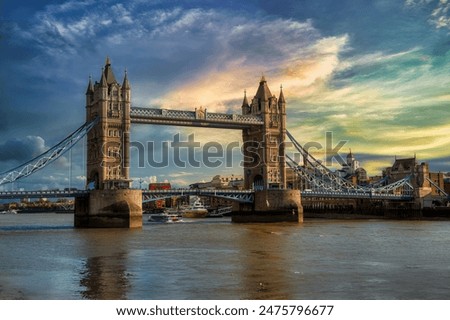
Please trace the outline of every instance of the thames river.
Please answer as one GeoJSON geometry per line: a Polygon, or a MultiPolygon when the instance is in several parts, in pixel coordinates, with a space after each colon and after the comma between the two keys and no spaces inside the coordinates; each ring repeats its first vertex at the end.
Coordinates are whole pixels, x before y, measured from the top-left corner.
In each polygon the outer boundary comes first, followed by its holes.
{"type": "Polygon", "coordinates": [[[0,299],[316,299],[450,299],[450,221],[332,220],[307,220],[302,224],[232,224],[229,218],[186,220],[179,223],[165,224],[149,223],[145,215],[143,228],[138,230],[118,229],[73,229],[73,214],[12,214],[0,216],[0,299]]]}

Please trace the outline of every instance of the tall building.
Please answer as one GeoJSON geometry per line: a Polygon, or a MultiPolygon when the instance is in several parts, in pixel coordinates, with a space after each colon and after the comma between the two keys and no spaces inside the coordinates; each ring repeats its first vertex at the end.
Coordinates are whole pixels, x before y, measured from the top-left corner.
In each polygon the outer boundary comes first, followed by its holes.
{"type": "Polygon", "coordinates": [[[106,62],[101,74],[100,82],[92,83],[92,79],[89,79],[88,87],[86,93],[86,117],[87,121],[92,121],[98,119],[97,123],[87,136],[87,186],[91,189],[118,189],[130,187],[129,172],[129,154],[130,122],[131,90],[126,71],[121,85],[119,84],[114,75],[109,57],[106,62]]]}
{"type": "Polygon", "coordinates": [[[271,92],[263,75],[255,96],[249,105],[246,94],[245,94],[242,106],[242,115],[258,115],[262,117],[265,125],[262,127],[243,129],[244,157],[244,161],[245,189],[253,188],[257,190],[268,189],[286,189],[286,165],[284,156],[286,129],[286,102],[281,88],[278,100],[271,92]]]}

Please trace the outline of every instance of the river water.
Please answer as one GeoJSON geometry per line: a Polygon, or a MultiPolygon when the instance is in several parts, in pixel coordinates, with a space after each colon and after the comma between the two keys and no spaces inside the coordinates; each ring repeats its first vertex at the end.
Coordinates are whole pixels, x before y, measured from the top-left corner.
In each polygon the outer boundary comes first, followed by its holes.
{"type": "Polygon", "coordinates": [[[143,228],[139,230],[117,229],[73,229],[73,214],[20,214],[16,215],[0,215],[0,299],[446,299],[450,299],[450,221],[326,220],[307,220],[302,224],[233,224],[229,218],[188,220],[178,223],[166,224],[148,223],[145,215],[143,228]]]}

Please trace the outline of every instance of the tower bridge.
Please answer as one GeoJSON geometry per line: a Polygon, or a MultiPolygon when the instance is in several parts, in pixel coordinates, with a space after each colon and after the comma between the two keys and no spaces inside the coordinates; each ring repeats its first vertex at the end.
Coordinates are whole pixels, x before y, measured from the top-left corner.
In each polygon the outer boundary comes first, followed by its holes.
{"type": "Polygon", "coordinates": [[[286,189],[286,167],[284,146],[286,135],[286,102],[281,89],[278,99],[272,94],[263,76],[255,95],[249,104],[246,93],[241,108],[241,114],[230,114],[212,113],[202,107],[197,108],[193,111],[158,109],[131,107],[131,89],[126,72],[121,85],[115,77],[108,57],[100,81],[93,83],[90,78],[86,92],[86,122],[97,121],[87,135],[87,185],[94,187],[87,197],[77,197],[75,203],[75,225],[81,227],[139,227],[142,223],[142,191],[130,189],[131,182],[129,175],[130,151],[130,123],[144,124],[201,127],[242,130],[243,141],[248,144],[244,151],[244,185],[247,190],[253,187],[255,190],[245,193],[246,197],[233,197],[237,201],[250,203],[243,214],[233,217],[233,221],[245,222],[258,221],[303,221],[300,190],[286,189]]]}
{"type": "Polygon", "coordinates": [[[389,185],[355,186],[332,172],[305,150],[286,129],[286,101],[281,87],[278,98],[272,94],[264,77],[260,80],[256,95],[249,101],[245,93],[240,114],[229,114],[209,112],[207,108],[199,107],[192,111],[131,107],[131,88],[126,71],[121,84],[116,80],[108,57],[99,82],[89,80],[86,92],[86,123],[50,150],[22,165],[0,175],[0,185],[28,176],[49,164],[69,150],[77,141],[86,136],[87,146],[86,172],[87,184],[91,190],[51,191],[30,191],[0,192],[0,198],[53,197],[75,197],[75,227],[140,227],[142,223],[142,203],[170,196],[183,195],[198,195],[220,197],[239,202],[241,211],[232,217],[234,222],[271,221],[303,221],[302,197],[310,202],[316,199],[350,199],[402,201],[413,201],[419,197],[421,192],[410,183],[410,176],[389,185]],[[190,190],[184,189],[144,191],[132,189],[129,175],[130,159],[130,128],[131,124],[168,125],[241,130],[244,144],[244,190],[190,190]],[[286,136],[303,158],[303,163],[299,164],[286,154],[286,136]],[[302,191],[288,188],[287,169],[306,186],[302,191]]]}

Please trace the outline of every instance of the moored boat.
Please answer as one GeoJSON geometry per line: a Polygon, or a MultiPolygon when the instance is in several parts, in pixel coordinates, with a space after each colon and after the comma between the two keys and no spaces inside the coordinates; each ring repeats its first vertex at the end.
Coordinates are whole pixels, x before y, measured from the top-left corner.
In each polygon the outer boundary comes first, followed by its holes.
{"type": "Polygon", "coordinates": [[[182,211],[182,217],[187,218],[203,218],[207,216],[208,212],[207,208],[203,205],[199,198],[197,197],[191,206],[190,206],[182,211]]]}

